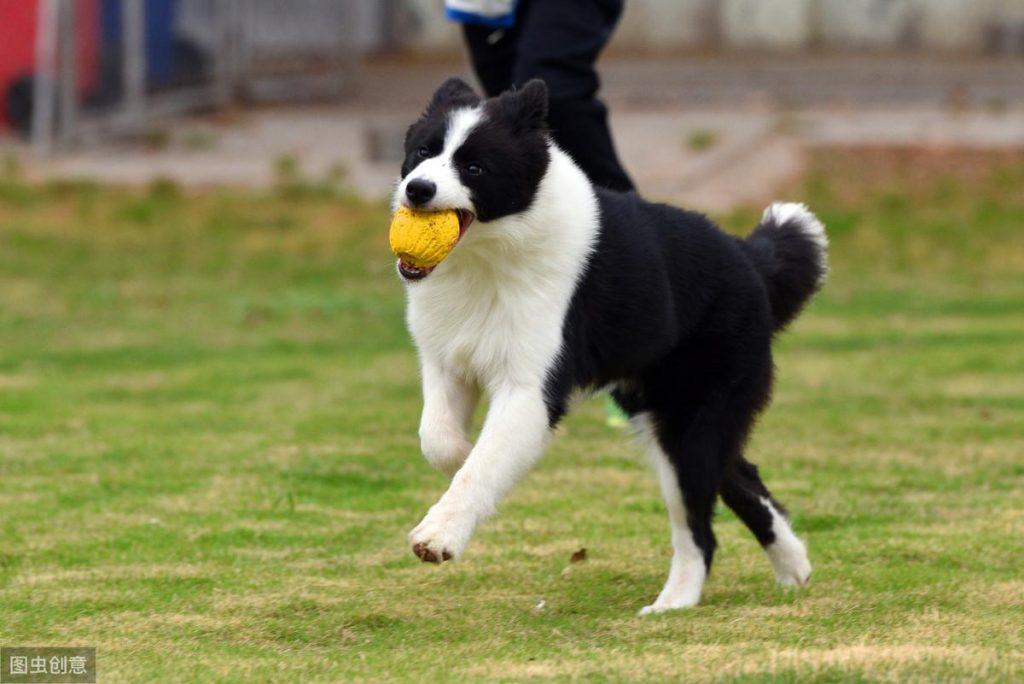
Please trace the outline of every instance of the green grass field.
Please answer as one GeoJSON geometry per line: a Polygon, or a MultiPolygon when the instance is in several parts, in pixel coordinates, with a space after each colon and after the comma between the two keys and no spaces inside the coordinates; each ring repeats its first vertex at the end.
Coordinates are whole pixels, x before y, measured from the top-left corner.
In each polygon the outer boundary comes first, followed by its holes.
{"type": "MultiPolygon", "coordinates": [[[[96,645],[101,681],[556,679],[734,680],[1020,680],[1024,671],[1024,155],[830,151],[817,154],[813,173],[787,194],[810,203],[831,229],[832,280],[807,313],[778,342],[776,395],[748,450],[808,543],[815,574],[803,592],[780,590],[758,545],[729,511],[718,514],[719,553],[699,608],[640,619],[635,611],[655,597],[669,569],[668,521],[643,455],[625,434],[605,426],[601,401],[589,401],[566,422],[542,464],[479,531],[460,563],[422,565],[406,547],[405,536],[446,484],[420,457],[416,432],[420,402],[415,357],[404,329],[402,295],[386,245],[386,209],[298,183],[268,193],[184,193],[166,182],[134,192],[75,182],[28,188],[11,169],[0,183],[0,636],[3,645],[96,645]],[[568,561],[583,546],[587,561],[568,561]]],[[[749,231],[760,208],[718,217],[732,230],[749,231]]]]}

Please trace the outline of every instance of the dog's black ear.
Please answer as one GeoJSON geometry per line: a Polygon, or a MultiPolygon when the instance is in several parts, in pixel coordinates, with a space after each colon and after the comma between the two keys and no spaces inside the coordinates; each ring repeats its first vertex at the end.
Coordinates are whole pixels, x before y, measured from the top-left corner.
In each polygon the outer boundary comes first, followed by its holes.
{"type": "Polygon", "coordinates": [[[457,107],[475,106],[480,103],[481,99],[467,83],[459,78],[454,77],[446,80],[434,94],[426,110],[425,115],[435,114],[457,107]]]}
{"type": "Polygon", "coordinates": [[[506,92],[499,96],[497,103],[502,116],[519,132],[542,130],[545,126],[548,109],[548,92],[546,84],[541,79],[533,79],[524,84],[520,89],[506,92]]]}

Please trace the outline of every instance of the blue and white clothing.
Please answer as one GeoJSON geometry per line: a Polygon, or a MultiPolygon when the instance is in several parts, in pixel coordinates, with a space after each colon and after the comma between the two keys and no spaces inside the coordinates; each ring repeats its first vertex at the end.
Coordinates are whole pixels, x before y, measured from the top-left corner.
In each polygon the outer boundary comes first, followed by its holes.
{"type": "Polygon", "coordinates": [[[445,7],[446,17],[450,20],[462,23],[482,25],[494,28],[510,28],[514,25],[517,0],[445,0],[445,7]]]}

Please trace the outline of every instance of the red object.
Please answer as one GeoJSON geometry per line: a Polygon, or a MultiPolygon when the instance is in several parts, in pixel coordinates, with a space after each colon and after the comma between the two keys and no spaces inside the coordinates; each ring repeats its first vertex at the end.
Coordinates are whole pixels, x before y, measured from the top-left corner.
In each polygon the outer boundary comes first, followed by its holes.
{"type": "MultiPolygon", "coordinates": [[[[0,128],[7,126],[7,113],[6,102],[8,89],[21,78],[33,76],[35,69],[35,42],[37,23],[38,0],[0,0],[0,76],[0,128]]],[[[96,88],[98,77],[99,35],[99,0],[60,0],[75,3],[77,85],[79,96],[87,95],[96,88]]]]}

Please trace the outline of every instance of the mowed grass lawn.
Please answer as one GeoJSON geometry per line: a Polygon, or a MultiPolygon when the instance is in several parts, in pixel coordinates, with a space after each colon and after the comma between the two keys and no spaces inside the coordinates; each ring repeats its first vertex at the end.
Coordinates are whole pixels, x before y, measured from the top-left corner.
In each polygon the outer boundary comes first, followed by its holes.
{"type": "MultiPolygon", "coordinates": [[[[1014,680],[1024,673],[1024,155],[828,150],[815,155],[814,172],[787,194],[812,204],[830,228],[832,279],[807,313],[778,342],[779,383],[749,450],[809,545],[814,574],[806,591],[780,590],[758,545],[729,511],[718,514],[719,553],[699,608],[652,617],[635,616],[660,590],[671,557],[666,516],[644,456],[625,433],[606,427],[601,401],[584,402],[562,428],[547,457],[478,533],[461,562],[437,567],[419,563],[404,538],[446,485],[418,453],[419,390],[415,356],[403,326],[403,298],[386,245],[387,208],[297,184],[264,194],[229,192],[184,193],[166,182],[135,192],[79,183],[29,188],[10,173],[0,185],[0,640],[5,645],[96,645],[101,681],[554,679],[1014,680]],[[570,564],[570,555],[586,547],[587,560],[570,564]]],[[[732,230],[749,231],[760,209],[719,217],[732,230]]]]}

